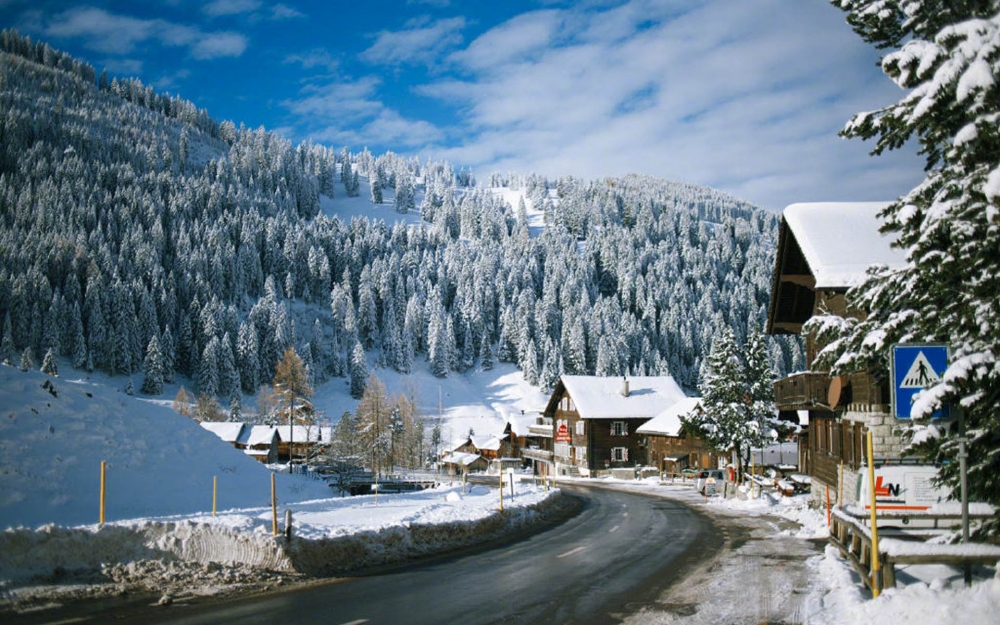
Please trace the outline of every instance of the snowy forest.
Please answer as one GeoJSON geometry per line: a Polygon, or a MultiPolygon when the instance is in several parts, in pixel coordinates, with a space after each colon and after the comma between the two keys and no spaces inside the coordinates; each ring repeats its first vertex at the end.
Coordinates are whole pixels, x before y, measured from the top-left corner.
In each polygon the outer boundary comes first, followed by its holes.
{"type": "MultiPolygon", "coordinates": [[[[157,383],[186,375],[199,393],[224,397],[253,393],[272,379],[278,360],[289,346],[297,351],[315,384],[339,378],[361,398],[370,362],[405,373],[422,358],[437,376],[490,368],[497,362],[515,363],[530,383],[551,389],[560,374],[673,375],[686,390],[696,390],[703,359],[721,328],[731,328],[740,343],[765,321],[779,217],[714,190],[640,176],[594,181],[499,173],[482,180],[450,164],[290,141],[268,131],[217,120],[185,99],[160,94],[136,79],[109,78],[88,65],[12,31],[2,31],[0,61],[0,361],[39,362],[46,354],[64,357],[76,368],[127,376],[145,374],[144,393],[159,394],[157,383]],[[419,225],[356,217],[347,222],[320,212],[321,198],[337,192],[387,205],[386,214],[420,214],[419,225]],[[544,228],[529,229],[528,212],[544,214],[544,228]],[[512,206],[498,190],[517,191],[523,199],[512,206]]],[[[798,339],[768,337],[768,357],[775,375],[806,368],[798,339]]]]}

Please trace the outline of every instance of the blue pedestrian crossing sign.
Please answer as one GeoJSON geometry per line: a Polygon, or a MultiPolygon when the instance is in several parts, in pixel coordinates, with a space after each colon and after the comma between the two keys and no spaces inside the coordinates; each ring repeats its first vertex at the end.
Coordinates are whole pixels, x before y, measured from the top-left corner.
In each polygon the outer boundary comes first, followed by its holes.
{"type": "MultiPolygon", "coordinates": [[[[910,419],[912,406],[918,393],[940,380],[948,365],[948,346],[939,344],[897,344],[892,347],[891,376],[893,381],[892,394],[893,411],[897,419],[910,419]]],[[[948,416],[947,406],[933,413],[932,418],[943,418],[948,416]]]]}

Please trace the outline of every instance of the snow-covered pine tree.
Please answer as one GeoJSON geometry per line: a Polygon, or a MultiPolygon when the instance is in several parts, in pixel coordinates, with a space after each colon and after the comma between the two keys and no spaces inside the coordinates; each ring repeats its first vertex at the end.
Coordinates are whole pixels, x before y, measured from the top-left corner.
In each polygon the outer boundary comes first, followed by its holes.
{"type": "Polygon", "coordinates": [[[160,395],[163,391],[165,367],[159,340],[154,334],[147,346],[143,366],[144,378],[140,390],[143,393],[149,395],[160,395]]]}
{"type": "Polygon", "coordinates": [[[369,373],[368,366],[364,349],[360,342],[356,342],[353,349],[350,364],[350,393],[353,398],[360,399],[364,393],[369,373]]]}
{"type": "MultiPolygon", "coordinates": [[[[864,283],[848,293],[852,302],[863,314],[863,321],[819,316],[804,328],[829,344],[819,355],[816,365],[830,368],[834,375],[863,370],[886,377],[888,347],[897,342],[941,342],[952,346],[951,362],[940,381],[919,396],[913,410],[916,415],[928,416],[944,403],[963,408],[969,434],[969,497],[1000,507],[1000,416],[1000,308],[996,307],[1000,283],[1000,256],[995,251],[1000,241],[1000,151],[1000,4],[995,0],[944,3],[925,0],[831,0],[844,11],[856,34],[880,49],[895,49],[882,58],[882,70],[906,93],[899,102],[876,111],[857,114],[842,132],[843,136],[877,140],[874,155],[902,147],[915,138],[926,160],[924,181],[882,211],[883,229],[907,253],[908,263],[898,270],[872,269],[864,283]]],[[[933,428],[944,436],[930,438],[922,449],[942,466],[941,476],[957,495],[958,477],[956,429],[933,428]]],[[[991,533],[1000,533],[1000,513],[986,527],[991,533]]]]}
{"type": "Polygon", "coordinates": [[[46,374],[55,376],[58,375],[58,371],[55,354],[55,348],[49,347],[46,352],[40,368],[41,372],[46,374]]]}
{"type": "Polygon", "coordinates": [[[762,340],[739,349],[732,328],[726,327],[716,337],[703,367],[699,389],[702,400],[702,414],[683,421],[700,434],[710,447],[721,452],[734,451],[737,459],[737,473],[741,478],[749,457],[751,448],[760,446],[769,439],[774,410],[773,399],[769,403],[763,386],[768,375],[758,370],[760,360],[766,365],[766,353],[761,351],[762,340]]]}

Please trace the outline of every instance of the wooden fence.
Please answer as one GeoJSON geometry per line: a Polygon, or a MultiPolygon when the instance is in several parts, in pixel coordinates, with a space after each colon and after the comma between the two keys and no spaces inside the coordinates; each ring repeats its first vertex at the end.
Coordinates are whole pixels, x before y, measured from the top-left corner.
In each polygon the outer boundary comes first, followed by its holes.
{"type": "MultiPolygon", "coordinates": [[[[914,564],[938,564],[958,566],[980,565],[995,566],[1000,562],[1000,545],[991,545],[976,543],[948,544],[930,544],[911,540],[943,531],[934,527],[926,529],[915,529],[908,532],[911,539],[892,538],[879,531],[879,561],[881,566],[880,577],[873,574],[872,541],[871,531],[863,517],[836,508],[831,514],[831,531],[829,541],[838,547],[843,555],[849,559],[867,587],[891,588],[896,586],[896,566],[914,564]]],[[[952,523],[957,519],[954,515],[926,515],[918,517],[937,526],[943,522],[952,523]]]]}

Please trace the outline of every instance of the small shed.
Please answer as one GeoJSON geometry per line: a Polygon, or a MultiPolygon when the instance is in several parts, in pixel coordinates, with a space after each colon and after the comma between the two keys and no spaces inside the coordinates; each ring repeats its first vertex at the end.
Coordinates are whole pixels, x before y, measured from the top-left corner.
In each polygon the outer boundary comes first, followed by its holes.
{"type": "Polygon", "coordinates": [[[278,462],[278,450],[279,440],[277,430],[273,426],[256,425],[244,427],[236,444],[236,448],[243,449],[246,454],[265,464],[274,464],[278,462]]]}
{"type": "Polygon", "coordinates": [[[466,472],[479,472],[486,471],[489,465],[488,461],[479,454],[455,451],[444,454],[441,461],[451,475],[466,472]]]}

